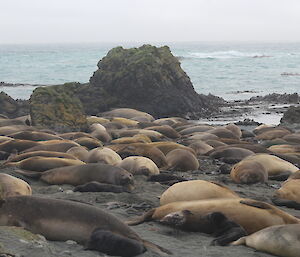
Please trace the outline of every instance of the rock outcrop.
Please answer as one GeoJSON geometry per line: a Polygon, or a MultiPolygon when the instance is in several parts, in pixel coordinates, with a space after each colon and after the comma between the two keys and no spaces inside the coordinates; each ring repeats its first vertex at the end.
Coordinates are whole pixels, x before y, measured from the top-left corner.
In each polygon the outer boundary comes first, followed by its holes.
{"type": "Polygon", "coordinates": [[[187,74],[183,71],[177,58],[173,56],[168,46],[158,48],[150,45],[145,45],[138,48],[125,49],[121,47],[113,48],[98,64],[98,69],[90,79],[90,84],[84,93],[80,97],[88,114],[96,114],[114,108],[120,108],[124,107],[137,109],[148,113],[157,118],[167,116],[181,116],[191,118],[198,118],[212,112],[217,110],[216,104],[220,99],[211,95],[207,96],[197,94],[187,74]],[[84,104],[88,102],[88,106],[84,104]]]}
{"type": "Polygon", "coordinates": [[[292,106],[288,108],[288,109],[284,114],[280,122],[282,123],[280,124],[288,124],[292,125],[293,124],[300,124],[300,106],[292,106]]]}
{"type": "Polygon", "coordinates": [[[20,99],[15,100],[5,93],[4,92],[0,92],[0,114],[2,114],[8,117],[9,118],[15,118],[21,116],[28,115],[29,113],[29,105],[28,101],[24,100],[18,100],[20,99]]]}
{"type": "Polygon", "coordinates": [[[83,131],[87,129],[87,123],[86,116],[81,103],[77,97],[75,93],[80,89],[81,84],[73,83],[67,83],[63,85],[36,88],[33,92],[30,98],[30,113],[31,117],[32,125],[40,127],[44,127],[52,129],[63,132],[70,131],[83,131]]]}

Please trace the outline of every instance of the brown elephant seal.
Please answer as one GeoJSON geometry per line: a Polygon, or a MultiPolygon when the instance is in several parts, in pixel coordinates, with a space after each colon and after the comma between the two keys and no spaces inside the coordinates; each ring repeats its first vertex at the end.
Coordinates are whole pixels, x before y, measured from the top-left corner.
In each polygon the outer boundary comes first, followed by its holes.
{"type": "Polygon", "coordinates": [[[90,134],[92,137],[97,139],[101,141],[102,142],[107,143],[111,141],[112,139],[111,135],[106,131],[104,131],[100,129],[97,129],[93,130],[90,134]]]}
{"type": "Polygon", "coordinates": [[[10,126],[5,126],[1,127],[0,125],[0,136],[7,136],[7,135],[21,131],[29,130],[33,130],[33,128],[29,126],[23,125],[12,125],[10,126]]]}
{"type": "Polygon", "coordinates": [[[101,183],[117,185],[123,186],[131,191],[134,187],[134,179],[132,174],[121,168],[110,165],[104,164],[85,164],[83,165],[70,166],[64,167],[56,168],[42,172],[17,172],[29,177],[33,177],[38,178],[44,182],[50,184],[54,184],[58,185],[63,184],[68,184],[76,186],[79,185],[94,181],[101,183]]]}
{"type": "Polygon", "coordinates": [[[148,136],[140,134],[138,134],[131,137],[123,137],[115,139],[110,142],[112,144],[123,144],[140,143],[150,143],[152,142],[150,138],[148,136]]]}
{"type": "Polygon", "coordinates": [[[16,167],[24,170],[42,172],[55,168],[66,166],[81,165],[85,163],[79,160],[53,157],[47,157],[35,156],[16,162],[8,162],[3,165],[3,167],[16,167]]]}
{"type": "Polygon", "coordinates": [[[299,168],[294,165],[293,164],[273,155],[267,154],[261,153],[263,154],[258,154],[252,155],[242,160],[242,162],[247,160],[248,161],[252,161],[260,163],[266,170],[268,173],[269,177],[272,176],[278,175],[284,173],[293,173],[299,170],[299,168]]]}
{"type": "Polygon", "coordinates": [[[292,224],[299,224],[300,220],[293,216],[279,209],[272,205],[262,202],[250,199],[232,198],[227,198],[225,199],[215,199],[192,201],[174,202],[152,209],[140,217],[132,221],[126,223],[130,225],[136,225],[147,221],[163,219],[168,214],[184,210],[189,210],[194,214],[193,218],[189,219],[184,228],[189,231],[198,231],[206,233],[211,233],[211,227],[204,223],[199,222],[200,218],[212,212],[221,212],[229,219],[243,227],[249,235],[266,227],[275,225],[292,224]]]}
{"type": "Polygon", "coordinates": [[[75,146],[68,149],[66,153],[70,155],[75,157],[75,158],[80,160],[84,162],[88,162],[87,161],[89,154],[89,152],[85,147],[81,146],[75,146]]]}
{"type": "Polygon", "coordinates": [[[283,183],[280,189],[279,189],[275,192],[274,197],[272,200],[274,204],[281,206],[285,206],[290,207],[296,209],[300,209],[300,189],[299,191],[300,185],[300,179],[290,179],[283,183]]]}
{"type": "Polygon", "coordinates": [[[154,121],[154,120],[153,116],[145,112],[144,112],[129,108],[116,108],[118,109],[113,109],[113,110],[102,113],[102,116],[107,117],[120,117],[124,118],[131,119],[138,117],[142,117],[146,118],[147,121],[154,121]]]}
{"type": "MultiPolygon", "coordinates": [[[[109,238],[112,242],[111,248],[109,248],[110,243],[104,246],[107,250],[106,253],[116,253],[113,251],[122,251],[123,243],[120,237],[124,237],[127,239],[132,239],[142,243],[146,248],[162,255],[171,254],[171,252],[143,239],[125,224],[113,215],[105,212],[98,208],[87,204],[71,201],[57,199],[45,198],[34,196],[20,196],[16,197],[11,197],[6,199],[1,202],[0,213],[0,226],[19,226],[33,233],[40,234],[44,236],[47,240],[62,241],[73,240],[83,245],[88,246],[98,245],[96,241],[97,235],[93,237],[95,232],[99,230],[106,230],[110,232],[109,238]],[[115,242],[118,242],[118,246],[115,250],[115,242]],[[113,238],[111,235],[117,235],[113,238]]],[[[125,242],[124,250],[128,250],[132,251],[132,248],[128,249],[128,243],[125,242]]],[[[99,241],[99,246],[103,245],[103,241],[99,241]]],[[[122,253],[122,256],[128,256],[128,253],[122,253]]],[[[104,239],[103,235],[98,238],[104,239]]],[[[142,248],[140,254],[145,250],[142,248]]]]}
{"type": "Polygon", "coordinates": [[[286,257],[299,257],[300,249],[300,224],[295,224],[291,225],[282,225],[274,226],[266,228],[248,236],[240,238],[240,239],[232,243],[232,245],[245,245],[254,248],[259,251],[266,252],[277,256],[286,257]]]}
{"type": "MultiPolygon", "coordinates": [[[[212,241],[210,245],[219,245],[224,246],[242,237],[247,235],[247,232],[238,224],[228,219],[223,213],[219,212],[212,212],[200,218],[199,223],[202,224],[206,224],[207,227],[210,227],[210,233],[217,237],[217,238],[212,241]]],[[[177,227],[183,229],[189,221],[194,218],[192,212],[188,210],[185,210],[176,212],[166,215],[162,220],[161,218],[160,223],[177,227]]]]}
{"type": "Polygon", "coordinates": [[[121,162],[116,165],[126,170],[134,175],[152,175],[159,174],[160,172],[156,164],[150,159],[146,157],[138,156],[129,156],[121,161],[121,162]]]}
{"type": "Polygon", "coordinates": [[[164,135],[159,132],[153,130],[145,129],[124,129],[122,130],[116,130],[111,132],[114,138],[127,137],[131,137],[140,134],[144,135],[150,138],[152,142],[153,141],[159,141],[164,138],[164,135]]]}
{"type": "Polygon", "coordinates": [[[15,139],[29,140],[34,141],[38,141],[55,140],[60,140],[64,139],[60,137],[59,136],[43,132],[39,131],[22,131],[7,135],[15,139]]]}
{"type": "Polygon", "coordinates": [[[208,153],[211,158],[216,159],[220,159],[224,162],[229,163],[236,163],[240,161],[249,156],[254,155],[254,152],[251,151],[247,149],[237,147],[225,146],[223,147],[221,147],[214,149],[209,153],[208,153]]]}
{"type": "Polygon", "coordinates": [[[74,156],[70,154],[61,152],[45,151],[36,151],[32,152],[28,152],[12,156],[9,157],[7,161],[10,162],[16,162],[32,157],[36,156],[45,157],[51,157],[64,158],[76,160],[77,158],[74,156]]]}
{"type": "Polygon", "coordinates": [[[271,146],[267,149],[270,151],[277,154],[296,153],[299,153],[300,151],[300,145],[274,145],[272,146],[271,146]]]}
{"type": "Polygon", "coordinates": [[[83,137],[89,137],[93,138],[92,137],[90,134],[83,132],[66,132],[68,133],[59,134],[60,137],[66,140],[73,140],[83,137]]]}
{"type": "Polygon", "coordinates": [[[80,137],[82,138],[75,139],[74,142],[78,143],[80,145],[85,147],[90,150],[98,147],[102,147],[103,146],[102,142],[97,139],[94,139],[90,137],[80,137]]]}
{"type": "Polygon", "coordinates": [[[148,144],[138,143],[134,143],[132,144],[128,144],[110,145],[106,147],[108,147],[116,152],[123,158],[125,158],[131,156],[143,156],[148,158],[155,162],[155,163],[159,168],[163,167],[167,165],[166,157],[161,150],[160,150],[156,147],[152,146],[148,144]]]}
{"type": "Polygon", "coordinates": [[[242,136],[242,132],[240,128],[241,127],[239,127],[236,125],[232,123],[229,124],[223,127],[226,129],[230,130],[233,134],[237,136],[237,138],[241,138],[242,136]]]}
{"type": "Polygon", "coordinates": [[[27,149],[29,149],[33,147],[41,145],[40,144],[40,143],[33,141],[27,140],[23,140],[16,139],[12,140],[6,141],[0,144],[0,151],[3,151],[11,153],[15,150],[18,152],[21,152],[27,149]]]}
{"type": "Polygon", "coordinates": [[[239,140],[240,137],[234,133],[230,130],[226,128],[222,127],[218,127],[220,128],[214,128],[205,132],[218,136],[220,138],[225,138],[239,140]]]}
{"type": "Polygon", "coordinates": [[[0,144],[7,141],[13,140],[13,138],[6,136],[0,136],[0,144]]]}
{"type": "Polygon", "coordinates": [[[4,173],[0,173],[0,199],[4,199],[4,198],[22,195],[30,195],[32,194],[32,190],[28,183],[24,181],[23,180],[10,175],[4,173]]]}
{"type": "Polygon", "coordinates": [[[182,149],[175,149],[167,154],[166,157],[167,165],[166,169],[184,171],[197,170],[199,167],[199,162],[195,156],[194,154],[193,154],[189,151],[182,149]]]}
{"type": "Polygon", "coordinates": [[[187,120],[183,118],[179,117],[170,117],[168,118],[162,118],[154,120],[153,123],[160,125],[166,125],[173,126],[177,124],[180,124],[187,123],[187,120]]]}
{"type": "Polygon", "coordinates": [[[230,175],[233,181],[239,184],[244,184],[263,183],[267,182],[268,178],[268,173],[267,171],[261,163],[251,160],[244,160],[234,165],[231,170],[230,175]]]}
{"type": "Polygon", "coordinates": [[[214,148],[216,148],[222,146],[227,146],[227,144],[219,141],[220,140],[208,140],[206,141],[205,142],[205,143],[213,147],[214,148]]]}
{"type": "Polygon", "coordinates": [[[138,123],[137,121],[125,118],[117,117],[115,117],[111,119],[111,122],[118,123],[122,125],[125,125],[127,127],[137,127],[138,123]]]}
{"type": "Polygon", "coordinates": [[[85,119],[87,119],[88,125],[93,125],[91,124],[97,123],[102,124],[102,125],[110,122],[110,120],[108,119],[96,116],[89,116],[85,119]]]}
{"type": "Polygon", "coordinates": [[[162,134],[168,138],[172,139],[176,139],[180,137],[180,134],[174,129],[170,126],[168,125],[161,125],[159,126],[155,126],[147,127],[147,130],[153,130],[158,132],[162,134]]]}
{"type": "Polygon", "coordinates": [[[195,152],[197,156],[205,155],[207,153],[213,150],[214,148],[208,144],[202,141],[197,141],[199,142],[195,142],[189,145],[189,147],[193,149],[195,152]]]}
{"type": "Polygon", "coordinates": [[[75,146],[80,146],[78,143],[69,141],[67,142],[62,141],[61,143],[42,144],[37,145],[33,147],[27,149],[23,151],[23,153],[27,152],[40,151],[49,151],[62,152],[66,152],[71,148],[75,146]]]}
{"type": "Polygon", "coordinates": [[[289,134],[291,134],[291,132],[285,129],[278,129],[274,128],[267,131],[263,132],[259,134],[255,137],[258,140],[270,140],[278,138],[281,138],[289,134]]]}
{"type": "Polygon", "coordinates": [[[187,135],[192,134],[198,132],[205,132],[209,130],[213,129],[213,127],[208,125],[197,125],[195,126],[190,126],[186,128],[185,128],[182,130],[180,132],[181,135],[187,135]]]}
{"type": "Polygon", "coordinates": [[[196,156],[196,152],[190,147],[185,146],[174,142],[164,141],[160,142],[157,142],[149,143],[149,145],[157,147],[160,150],[166,155],[171,151],[175,150],[176,149],[184,149],[188,151],[189,151],[196,156]]]}
{"type": "Polygon", "coordinates": [[[89,151],[87,158],[87,163],[102,163],[106,164],[115,165],[119,164],[122,160],[122,158],[116,152],[109,148],[105,147],[99,147],[89,151]]]}
{"type": "Polygon", "coordinates": [[[101,183],[94,181],[81,185],[77,186],[72,190],[75,192],[111,192],[116,193],[129,192],[131,192],[122,186],[110,184],[101,183]]]}
{"type": "Polygon", "coordinates": [[[300,133],[292,133],[294,134],[289,134],[283,137],[282,139],[283,139],[288,142],[300,144],[300,133]]]}
{"type": "Polygon", "coordinates": [[[216,198],[240,198],[235,192],[224,186],[215,182],[211,182],[203,180],[192,180],[190,181],[186,181],[177,183],[168,188],[160,197],[160,205],[164,205],[169,203],[183,201],[187,201],[202,200],[216,198]]]}

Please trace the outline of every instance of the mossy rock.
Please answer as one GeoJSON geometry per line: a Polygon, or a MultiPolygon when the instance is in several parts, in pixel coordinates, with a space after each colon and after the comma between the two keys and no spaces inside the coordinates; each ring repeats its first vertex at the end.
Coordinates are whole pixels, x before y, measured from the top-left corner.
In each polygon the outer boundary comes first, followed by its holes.
{"type": "Polygon", "coordinates": [[[13,118],[21,116],[28,115],[29,113],[29,106],[28,101],[24,100],[16,100],[11,97],[4,92],[0,92],[0,114],[2,114],[10,118],[13,118]]]}
{"type": "Polygon", "coordinates": [[[77,87],[81,84],[78,83],[68,83],[63,85],[43,87],[39,87],[34,90],[30,98],[30,113],[32,121],[32,125],[39,127],[54,129],[56,131],[64,132],[67,131],[83,131],[87,129],[87,122],[85,113],[82,105],[76,94],[77,87]]]}
{"type": "Polygon", "coordinates": [[[173,56],[168,46],[158,48],[150,45],[144,45],[138,48],[125,49],[121,47],[113,48],[98,64],[98,69],[90,79],[90,84],[87,89],[89,96],[83,94],[81,99],[83,103],[88,102],[89,106],[84,106],[89,114],[95,114],[106,111],[112,108],[132,108],[149,113],[157,118],[168,116],[180,116],[192,118],[200,117],[217,110],[216,98],[199,95],[194,89],[189,77],[182,69],[177,58],[173,56]]]}

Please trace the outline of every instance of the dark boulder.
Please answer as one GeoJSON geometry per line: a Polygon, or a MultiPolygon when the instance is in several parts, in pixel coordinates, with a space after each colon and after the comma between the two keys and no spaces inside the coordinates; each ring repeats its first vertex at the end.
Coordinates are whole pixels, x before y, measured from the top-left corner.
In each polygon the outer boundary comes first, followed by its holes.
{"type": "Polygon", "coordinates": [[[286,111],[281,119],[281,124],[300,124],[300,106],[290,106],[287,111],[286,111]]]}
{"type": "Polygon", "coordinates": [[[172,55],[170,49],[166,46],[158,48],[150,45],[143,45],[142,47],[127,49],[120,47],[115,48],[109,51],[107,55],[98,64],[98,69],[90,79],[90,85],[85,89],[85,93],[79,96],[88,114],[96,114],[114,108],[120,108],[124,107],[136,109],[146,112],[157,118],[168,116],[179,116],[191,118],[197,118],[205,116],[217,110],[217,103],[222,102],[220,98],[210,95],[208,96],[200,95],[195,91],[190,79],[180,66],[178,59],[172,55]]]}

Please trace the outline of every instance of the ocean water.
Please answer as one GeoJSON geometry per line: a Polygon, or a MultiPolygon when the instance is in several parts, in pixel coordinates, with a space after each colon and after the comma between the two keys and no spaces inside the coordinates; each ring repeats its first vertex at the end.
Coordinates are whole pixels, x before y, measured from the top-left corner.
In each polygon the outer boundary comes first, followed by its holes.
{"type": "MultiPolygon", "coordinates": [[[[300,43],[203,43],[177,43],[153,44],[158,46],[169,45],[173,54],[179,58],[182,67],[191,79],[195,89],[199,93],[206,94],[210,93],[222,97],[227,100],[246,99],[258,95],[265,95],[271,93],[292,93],[300,91],[300,43]]],[[[132,47],[140,46],[142,44],[112,44],[94,43],[92,44],[63,44],[41,45],[0,45],[0,81],[11,83],[17,83],[51,85],[74,81],[87,82],[97,68],[98,61],[105,56],[110,49],[117,46],[132,47]]],[[[0,91],[4,91],[15,98],[28,99],[34,87],[30,86],[22,87],[0,87],[0,91]]]]}

